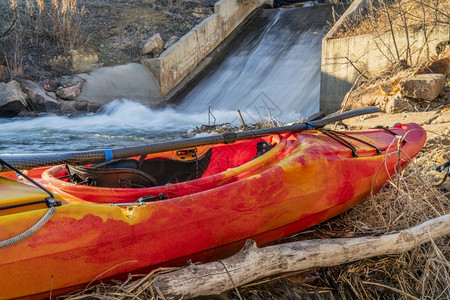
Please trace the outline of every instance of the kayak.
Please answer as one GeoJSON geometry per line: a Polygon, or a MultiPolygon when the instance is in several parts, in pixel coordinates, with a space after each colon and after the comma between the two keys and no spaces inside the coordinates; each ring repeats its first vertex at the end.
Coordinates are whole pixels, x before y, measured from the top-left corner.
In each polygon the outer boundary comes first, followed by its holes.
{"type": "Polygon", "coordinates": [[[54,194],[54,200],[46,192],[20,182],[15,173],[5,171],[0,179],[0,291],[1,299],[33,296],[46,297],[85,287],[89,283],[126,274],[145,272],[161,266],[182,266],[189,260],[204,262],[225,257],[238,251],[249,238],[261,245],[277,240],[329,219],[356,205],[381,188],[421,150],[426,140],[426,133],[418,124],[396,124],[393,128],[340,132],[316,129],[278,134],[243,140],[230,144],[216,144],[150,154],[83,166],[61,165],[32,170],[27,173],[54,194]],[[22,235],[37,223],[31,234],[22,235]]]}

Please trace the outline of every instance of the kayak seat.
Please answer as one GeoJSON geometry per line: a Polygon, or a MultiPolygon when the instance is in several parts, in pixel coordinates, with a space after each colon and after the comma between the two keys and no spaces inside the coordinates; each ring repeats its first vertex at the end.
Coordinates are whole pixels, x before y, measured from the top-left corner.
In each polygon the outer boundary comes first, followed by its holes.
{"type": "Polygon", "coordinates": [[[67,167],[70,179],[73,183],[99,187],[122,188],[132,188],[149,187],[171,183],[176,183],[196,179],[202,177],[210,162],[212,153],[212,148],[204,155],[194,160],[187,161],[175,160],[164,158],[155,158],[146,160],[126,159],[118,159],[90,166],[90,167],[68,165],[67,167]]]}
{"type": "Polygon", "coordinates": [[[195,179],[201,178],[208,167],[212,156],[212,149],[209,149],[204,155],[194,160],[187,161],[167,159],[168,158],[155,158],[146,160],[141,163],[139,170],[151,175],[161,185],[169,183],[177,183],[195,179]]]}
{"type": "Polygon", "coordinates": [[[122,168],[124,167],[117,168],[107,167],[101,168],[77,166],[71,166],[67,166],[70,176],[70,181],[74,183],[99,187],[122,188],[139,188],[157,186],[158,184],[156,180],[150,175],[134,168],[122,168]]]}

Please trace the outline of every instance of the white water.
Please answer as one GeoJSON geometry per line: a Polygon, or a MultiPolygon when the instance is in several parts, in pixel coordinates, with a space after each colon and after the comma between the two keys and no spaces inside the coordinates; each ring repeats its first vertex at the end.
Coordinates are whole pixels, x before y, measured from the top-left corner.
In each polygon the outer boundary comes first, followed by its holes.
{"type": "Polygon", "coordinates": [[[33,118],[17,118],[0,120],[0,151],[11,151],[26,152],[39,150],[44,151],[61,151],[82,150],[100,147],[104,145],[113,146],[123,146],[148,142],[152,140],[177,136],[181,132],[193,125],[201,125],[200,116],[177,113],[172,109],[152,110],[141,104],[125,100],[116,100],[103,108],[100,113],[77,117],[69,117],[50,115],[33,118]]]}
{"type": "Polygon", "coordinates": [[[257,122],[260,116],[270,116],[283,121],[290,121],[311,116],[319,111],[320,75],[321,45],[322,39],[326,32],[325,21],[328,10],[311,7],[307,9],[289,9],[267,10],[258,15],[229,46],[226,55],[204,72],[201,79],[194,83],[182,96],[182,101],[180,107],[189,112],[207,111],[209,106],[216,110],[241,110],[246,120],[250,122],[257,122]]]}
{"type": "MultiPolygon", "coordinates": [[[[157,141],[179,138],[189,129],[204,124],[208,124],[208,117],[207,112],[199,113],[186,113],[171,108],[153,109],[138,103],[127,100],[116,100],[103,107],[99,113],[76,117],[70,117],[51,115],[29,118],[0,119],[0,151],[6,153],[40,151],[62,151],[85,150],[107,147],[121,147],[147,143],[157,141]]],[[[215,114],[216,118],[227,121],[232,121],[237,118],[235,112],[220,111],[215,114]]]]}

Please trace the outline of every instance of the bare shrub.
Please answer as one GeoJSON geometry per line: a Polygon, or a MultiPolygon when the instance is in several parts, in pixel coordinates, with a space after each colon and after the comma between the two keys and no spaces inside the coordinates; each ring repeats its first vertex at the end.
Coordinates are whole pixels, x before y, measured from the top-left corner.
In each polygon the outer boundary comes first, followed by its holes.
{"type": "Polygon", "coordinates": [[[49,63],[55,56],[67,55],[70,50],[87,45],[87,40],[81,29],[81,25],[86,12],[83,7],[79,7],[76,0],[54,0],[50,2],[42,0],[26,0],[21,2],[17,0],[10,0],[8,20],[3,27],[9,28],[2,33],[0,30],[0,49],[5,59],[11,78],[21,77],[34,78],[44,77],[51,73],[64,74],[69,72],[67,66],[60,66],[49,63]]]}
{"type": "Polygon", "coordinates": [[[426,59],[430,60],[430,35],[435,31],[438,26],[446,26],[450,25],[450,17],[448,13],[450,10],[450,2],[446,1],[432,0],[371,0],[368,5],[367,8],[357,15],[346,18],[341,26],[337,29],[331,38],[337,38],[365,34],[372,34],[374,37],[374,41],[381,53],[393,64],[398,61],[403,60],[407,61],[411,65],[419,64],[419,58],[424,54],[426,59]],[[402,32],[405,37],[407,45],[402,50],[397,45],[398,35],[402,32]],[[410,38],[412,32],[420,32],[424,38],[422,44],[415,40],[410,38]]]}

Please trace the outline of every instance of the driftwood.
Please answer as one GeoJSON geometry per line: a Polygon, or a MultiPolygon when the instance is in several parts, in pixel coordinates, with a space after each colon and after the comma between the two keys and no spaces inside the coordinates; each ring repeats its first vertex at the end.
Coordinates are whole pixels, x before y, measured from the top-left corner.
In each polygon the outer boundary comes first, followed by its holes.
{"type": "Polygon", "coordinates": [[[153,283],[153,288],[158,291],[160,290],[167,299],[185,299],[199,296],[218,295],[223,292],[259,279],[283,273],[304,270],[312,268],[332,266],[381,255],[396,254],[403,253],[431,240],[450,234],[450,213],[438,218],[430,220],[415,227],[398,232],[374,237],[345,238],[335,239],[301,241],[259,248],[254,241],[249,240],[241,251],[235,255],[221,261],[198,265],[191,264],[182,269],[172,272],[159,275],[153,283]]]}

